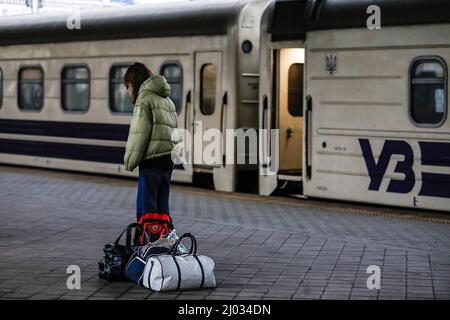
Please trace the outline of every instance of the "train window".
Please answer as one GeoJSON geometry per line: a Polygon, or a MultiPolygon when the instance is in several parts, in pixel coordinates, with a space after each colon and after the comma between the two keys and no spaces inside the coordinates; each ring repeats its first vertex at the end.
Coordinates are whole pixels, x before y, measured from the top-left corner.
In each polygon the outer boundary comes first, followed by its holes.
{"type": "Polygon", "coordinates": [[[447,69],[444,61],[438,57],[420,57],[415,59],[411,65],[410,74],[410,115],[412,120],[418,125],[433,126],[438,126],[442,124],[445,119],[447,112],[447,69]]]}
{"type": "Polygon", "coordinates": [[[295,63],[290,66],[288,73],[288,110],[291,115],[295,117],[303,116],[303,64],[295,63]]]}
{"type": "Polygon", "coordinates": [[[110,70],[109,103],[111,112],[122,113],[133,113],[133,106],[130,95],[127,91],[123,81],[124,76],[127,70],[130,65],[121,64],[123,65],[113,65],[110,70]]]}
{"type": "Polygon", "coordinates": [[[0,67],[0,108],[2,107],[3,97],[3,71],[0,67]]]}
{"type": "Polygon", "coordinates": [[[206,64],[201,67],[200,100],[200,108],[201,112],[205,115],[209,115],[213,114],[215,110],[216,98],[217,69],[214,64],[206,64]]]}
{"type": "Polygon", "coordinates": [[[160,73],[164,76],[171,87],[171,91],[170,98],[174,102],[176,109],[177,114],[181,114],[182,92],[182,69],[180,64],[176,63],[167,63],[162,66],[160,73]]]}
{"type": "Polygon", "coordinates": [[[44,80],[43,71],[40,66],[26,66],[19,69],[18,103],[20,110],[32,110],[37,111],[41,110],[43,106],[44,96],[44,80]]]}
{"type": "Polygon", "coordinates": [[[89,109],[90,95],[90,74],[87,66],[64,66],[62,70],[61,87],[62,108],[66,111],[85,112],[89,109]]]}

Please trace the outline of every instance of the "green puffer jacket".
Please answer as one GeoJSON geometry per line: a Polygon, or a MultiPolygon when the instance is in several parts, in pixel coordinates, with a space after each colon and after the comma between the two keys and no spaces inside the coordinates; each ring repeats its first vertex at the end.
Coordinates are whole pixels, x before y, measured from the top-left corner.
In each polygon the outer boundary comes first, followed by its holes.
{"type": "Polygon", "coordinates": [[[141,161],[171,154],[174,147],[179,141],[173,134],[177,127],[177,114],[174,104],[169,97],[171,89],[163,75],[155,75],[150,77],[142,83],[138,93],[129,130],[124,159],[125,166],[128,171],[132,171],[139,165],[141,161]]]}

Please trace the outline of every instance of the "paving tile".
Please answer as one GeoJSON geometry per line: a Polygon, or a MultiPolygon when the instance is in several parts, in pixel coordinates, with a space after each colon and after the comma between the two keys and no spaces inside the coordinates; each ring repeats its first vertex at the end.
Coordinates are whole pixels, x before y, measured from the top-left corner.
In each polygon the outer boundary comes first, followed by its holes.
{"type": "Polygon", "coordinates": [[[0,166],[0,191],[0,211],[0,271],[0,299],[122,300],[163,299],[369,299],[450,299],[450,224],[335,212],[330,208],[293,206],[226,198],[211,192],[193,194],[188,187],[177,186],[171,194],[171,210],[178,233],[191,232],[197,236],[200,252],[213,258],[216,263],[217,288],[179,292],[156,293],[127,282],[109,282],[97,278],[97,263],[101,257],[103,245],[113,241],[126,224],[133,221],[136,191],[135,181],[87,176],[67,178],[64,174],[43,172],[32,174],[10,167],[6,170],[0,166]],[[368,265],[379,265],[382,271],[381,291],[371,291],[366,287],[368,265]],[[66,283],[68,266],[74,264],[81,267],[82,290],[68,290],[66,283]],[[25,198],[17,194],[28,194],[25,198]]]}

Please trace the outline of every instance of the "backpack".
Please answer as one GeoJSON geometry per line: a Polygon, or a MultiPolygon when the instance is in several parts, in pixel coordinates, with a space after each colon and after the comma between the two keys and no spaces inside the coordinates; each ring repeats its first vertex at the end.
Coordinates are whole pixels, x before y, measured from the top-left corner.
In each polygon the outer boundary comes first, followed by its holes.
{"type": "Polygon", "coordinates": [[[138,224],[142,227],[143,233],[139,233],[139,237],[137,243],[144,245],[145,243],[145,237],[144,233],[147,233],[150,242],[153,242],[161,238],[166,234],[170,233],[174,229],[172,219],[168,214],[164,213],[146,213],[140,217],[138,224]]]}

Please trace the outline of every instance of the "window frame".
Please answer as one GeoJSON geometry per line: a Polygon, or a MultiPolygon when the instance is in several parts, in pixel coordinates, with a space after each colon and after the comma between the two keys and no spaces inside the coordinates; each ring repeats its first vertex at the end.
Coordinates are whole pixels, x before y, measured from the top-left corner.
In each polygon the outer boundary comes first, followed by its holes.
{"type": "Polygon", "coordinates": [[[417,56],[410,62],[408,72],[408,115],[409,119],[414,126],[421,128],[438,128],[442,126],[446,121],[448,113],[448,70],[447,65],[445,61],[442,57],[435,55],[425,55],[423,56],[417,56]],[[444,96],[445,108],[444,115],[441,121],[437,123],[421,123],[414,120],[412,113],[413,79],[415,78],[413,75],[416,68],[419,64],[426,62],[437,62],[443,67],[444,71],[444,96]]]}
{"type": "MultiPolygon", "coordinates": [[[[63,112],[66,113],[83,114],[87,113],[90,109],[91,99],[91,73],[89,65],[85,63],[67,63],[69,64],[64,64],[62,68],[61,67],[60,80],[60,106],[63,112]],[[65,99],[63,82],[64,80],[63,78],[64,70],[68,68],[76,68],[78,67],[82,67],[87,69],[88,73],[88,80],[87,82],[89,86],[88,95],[88,104],[86,109],[84,110],[68,110],[64,108],[64,103],[65,99]]],[[[78,83],[75,80],[74,83],[78,83]]],[[[79,81],[84,84],[84,80],[83,82],[79,81]]]]}
{"type": "MultiPolygon", "coordinates": [[[[159,74],[163,75],[162,70],[163,72],[163,68],[167,66],[174,65],[178,66],[180,70],[180,87],[181,85],[180,107],[179,114],[177,111],[177,115],[181,115],[183,111],[183,104],[184,94],[183,90],[184,78],[183,67],[180,61],[176,60],[169,60],[162,62],[162,63],[159,69],[159,74]]],[[[170,86],[170,82],[168,80],[168,82],[170,86]]]]}
{"type": "Polygon", "coordinates": [[[209,62],[202,64],[202,65],[200,69],[200,79],[199,104],[199,108],[201,113],[206,116],[210,116],[214,114],[216,110],[217,94],[217,81],[218,73],[217,71],[218,67],[214,64],[216,63],[209,62]],[[216,69],[215,86],[216,86],[214,94],[214,108],[212,112],[210,113],[205,113],[203,107],[203,95],[204,69],[208,66],[214,66],[216,69]]]}
{"type": "Polygon", "coordinates": [[[23,65],[19,67],[17,75],[17,103],[18,109],[22,112],[34,112],[36,113],[41,112],[44,107],[45,103],[45,73],[43,68],[42,65],[38,64],[26,64],[28,65],[23,65]],[[42,75],[42,90],[43,94],[42,101],[42,106],[38,109],[31,109],[21,108],[20,103],[20,97],[21,81],[22,81],[20,76],[22,71],[26,69],[38,69],[41,71],[42,75]]]}
{"type": "Polygon", "coordinates": [[[108,96],[108,103],[109,111],[114,115],[131,116],[133,113],[133,109],[129,112],[122,112],[114,111],[112,107],[112,104],[114,99],[112,98],[113,94],[112,89],[111,91],[112,83],[112,74],[113,68],[118,67],[129,67],[134,64],[132,63],[134,62],[128,62],[130,63],[124,62],[117,62],[119,63],[114,63],[110,66],[108,76],[108,91],[109,89],[108,96]]]}

